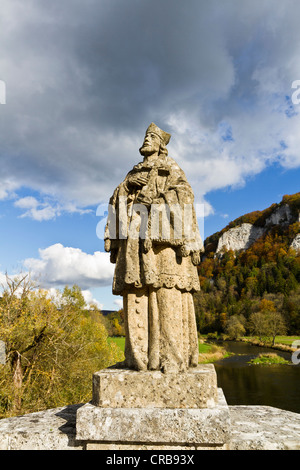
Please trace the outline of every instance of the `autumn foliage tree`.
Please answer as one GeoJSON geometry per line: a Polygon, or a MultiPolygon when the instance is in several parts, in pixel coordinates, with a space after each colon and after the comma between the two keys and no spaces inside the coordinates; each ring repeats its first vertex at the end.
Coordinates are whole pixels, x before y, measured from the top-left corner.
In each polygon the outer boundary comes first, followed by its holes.
{"type": "MultiPolygon", "coordinates": [[[[250,327],[250,315],[256,313],[257,319],[261,316],[265,319],[269,317],[274,327],[273,331],[284,331],[288,334],[300,335],[300,253],[291,248],[291,244],[295,237],[300,231],[299,213],[300,207],[300,193],[290,196],[284,196],[283,203],[289,205],[293,218],[290,224],[277,224],[271,227],[246,250],[233,252],[224,250],[222,256],[216,255],[217,244],[221,235],[227,230],[243,223],[251,223],[262,227],[273,212],[280,207],[276,204],[263,211],[255,211],[239,218],[232,222],[223,230],[207,238],[205,242],[205,254],[198,270],[201,287],[201,291],[194,294],[194,298],[198,329],[201,333],[216,332],[223,333],[225,326],[222,316],[226,315],[227,323],[232,315],[243,315],[247,321],[245,327],[247,335],[253,331],[250,327]],[[269,300],[270,296],[274,302],[276,312],[271,309],[265,309],[265,315],[261,315],[264,309],[260,308],[260,302],[264,299],[269,300]]],[[[275,333],[268,333],[273,339],[275,333]]]]}
{"type": "Polygon", "coordinates": [[[258,335],[262,341],[263,336],[272,338],[272,344],[275,345],[275,339],[277,335],[285,334],[287,330],[285,321],[283,315],[277,311],[273,301],[265,299],[262,299],[261,303],[260,301],[259,311],[252,314],[251,315],[249,320],[250,328],[254,333],[258,335]]]}
{"type": "Polygon", "coordinates": [[[107,332],[99,317],[89,315],[79,286],[65,287],[64,292],[51,299],[47,291],[36,290],[28,275],[13,279],[7,278],[7,285],[4,290],[0,304],[0,338],[5,344],[6,359],[5,364],[0,365],[0,416],[7,416],[75,403],[85,402],[89,400],[91,395],[91,379],[93,372],[113,364],[123,358],[121,351],[113,344],[107,342],[107,332]]]}
{"type": "Polygon", "coordinates": [[[246,321],[243,315],[232,315],[228,320],[225,327],[225,333],[232,339],[237,339],[245,334],[246,331],[245,326],[246,321]]]}

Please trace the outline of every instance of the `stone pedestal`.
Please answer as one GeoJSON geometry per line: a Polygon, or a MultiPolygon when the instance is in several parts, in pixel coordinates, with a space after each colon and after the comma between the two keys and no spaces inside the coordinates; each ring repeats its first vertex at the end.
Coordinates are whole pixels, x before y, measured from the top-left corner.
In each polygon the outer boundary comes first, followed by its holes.
{"type": "Polygon", "coordinates": [[[86,442],[86,449],[118,450],[187,449],[226,449],[229,441],[230,425],[229,409],[222,391],[217,388],[216,373],[213,364],[205,364],[181,374],[166,374],[156,371],[138,372],[130,370],[107,369],[94,374],[93,381],[93,400],[77,410],[76,433],[76,439],[86,442]]]}
{"type": "Polygon", "coordinates": [[[142,371],[110,369],[103,370],[94,374],[93,379],[93,405],[105,408],[208,408],[215,407],[218,401],[217,388],[217,379],[215,369],[212,364],[203,364],[184,373],[176,374],[165,374],[159,371],[142,371]]]}

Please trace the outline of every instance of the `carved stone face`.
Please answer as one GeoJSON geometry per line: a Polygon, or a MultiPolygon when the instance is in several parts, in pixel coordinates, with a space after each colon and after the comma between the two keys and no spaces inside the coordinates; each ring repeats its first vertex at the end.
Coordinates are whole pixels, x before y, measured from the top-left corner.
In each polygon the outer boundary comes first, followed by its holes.
{"type": "Polygon", "coordinates": [[[141,150],[141,154],[144,155],[150,155],[157,154],[159,153],[160,145],[160,139],[158,135],[152,132],[148,132],[145,137],[141,150]]]}

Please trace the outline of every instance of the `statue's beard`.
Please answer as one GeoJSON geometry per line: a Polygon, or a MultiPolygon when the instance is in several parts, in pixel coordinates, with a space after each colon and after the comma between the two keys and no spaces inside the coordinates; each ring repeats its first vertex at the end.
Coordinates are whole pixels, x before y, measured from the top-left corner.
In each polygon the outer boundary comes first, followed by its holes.
{"type": "Polygon", "coordinates": [[[139,150],[140,154],[145,157],[151,156],[151,155],[155,153],[155,149],[154,151],[153,148],[149,146],[145,145],[146,146],[142,146],[139,150]]]}

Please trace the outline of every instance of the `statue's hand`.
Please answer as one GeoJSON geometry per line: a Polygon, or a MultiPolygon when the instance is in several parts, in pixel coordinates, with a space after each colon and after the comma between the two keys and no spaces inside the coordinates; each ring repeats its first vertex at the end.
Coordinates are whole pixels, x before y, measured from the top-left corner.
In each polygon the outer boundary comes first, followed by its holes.
{"type": "Polygon", "coordinates": [[[108,252],[111,250],[111,240],[109,239],[105,239],[104,246],[105,251],[108,252]]]}
{"type": "Polygon", "coordinates": [[[178,255],[182,257],[186,257],[190,254],[190,250],[184,245],[181,245],[178,250],[178,255]]]}
{"type": "Polygon", "coordinates": [[[144,176],[138,174],[134,174],[130,176],[129,175],[127,182],[127,183],[129,186],[133,186],[142,187],[147,184],[147,178],[144,176]]]}

